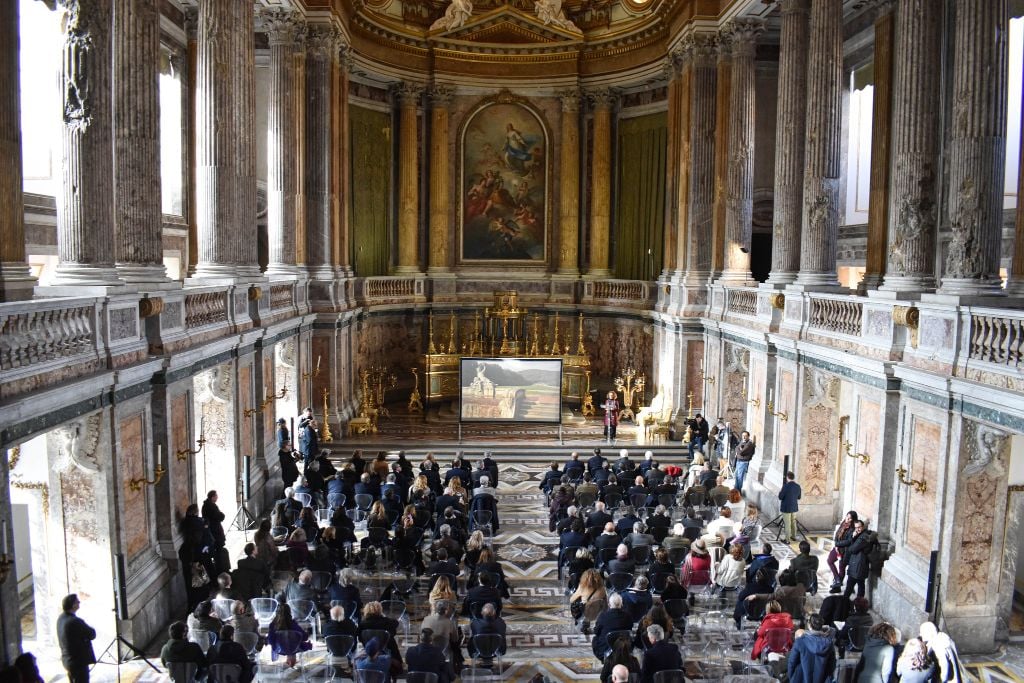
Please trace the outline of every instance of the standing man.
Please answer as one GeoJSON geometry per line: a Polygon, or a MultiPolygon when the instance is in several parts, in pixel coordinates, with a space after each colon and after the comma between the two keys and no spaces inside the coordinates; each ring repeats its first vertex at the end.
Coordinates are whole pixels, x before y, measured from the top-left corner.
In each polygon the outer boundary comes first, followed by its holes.
{"type": "Polygon", "coordinates": [[[744,482],[750,463],[755,451],[755,445],[751,439],[748,431],[741,432],[741,439],[735,450],[735,457],[736,461],[735,470],[735,487],[742,495],[744,482]]]}
{"type": "Polygon", "coordinates": [[[602,407],[605,411],[604,418],[604,423],[605,427],[604,436],[609,444],[614,444],[618,418],[620,407],[616,392],[610,390],[606,396],[606,400],[602,407]]]}
{"type": "Polygon", "coordinates": [[[796,514],[799,508],[798,503],[802,495],[802,489],[794,480],[795,474],[791,471],[786,473],[786,479],[778,494],[783,521],[783,542],[788,543],[796,538],[796,514]]]}
{"type": "Polygon", "coordinates": [[[58,639],[62,655],[62,662],[67,672],[70,683],[89,683],[89,665],[96,662],[91,642],[96,638],[96,631],[76,614],[80,606],[77,594],[70,594],[62,599],[62,613],[57,622],[58,639]]]}

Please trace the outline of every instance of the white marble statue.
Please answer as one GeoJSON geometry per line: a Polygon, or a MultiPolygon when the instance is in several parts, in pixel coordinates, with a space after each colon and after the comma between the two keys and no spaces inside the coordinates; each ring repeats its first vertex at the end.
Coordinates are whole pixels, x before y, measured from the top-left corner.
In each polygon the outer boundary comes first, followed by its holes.
{"type": "Polygon", "coordinates": [[[562,0],[536,0],[535,5],[536,14],[539,20],[546,25],[553,25],[559,28],[575,31],[579,31],[579,28],[571,21],[567,18],[565,13],[562,9],[562,0]]]}
{"type": "Polygon", "coordinates": [[[468,19],[472,14],[473,8],[471,0],[452,0],[451,4],[447,8],[444,15],[433,23],[430,28],[431,32],[436,30],[449,31],[461,27],[468,19]]]}

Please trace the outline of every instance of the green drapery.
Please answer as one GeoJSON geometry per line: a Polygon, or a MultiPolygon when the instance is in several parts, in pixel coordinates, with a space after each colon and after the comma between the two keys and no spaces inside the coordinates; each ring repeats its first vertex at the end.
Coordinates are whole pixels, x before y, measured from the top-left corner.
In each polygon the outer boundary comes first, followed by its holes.
{"type": "Polygon", "coordinates": [[[618,159],[614,237],[614,276],[619,279],[654,280],[662,269],[663,234],[664,230],[667,138],[667,114],[661,112],[633,118],[621,119],[618,124],[618,159]]]}
{"type": "Polygon", "coordinates": [[[355,274],[362,277],[389,275],[389,267],[391,218],[390,214],[391,180],[391,113],[371,110],[355,106],[349,106],[351,141],[351,186],[348,191],[351,202],[351,256],[355,274]]]}

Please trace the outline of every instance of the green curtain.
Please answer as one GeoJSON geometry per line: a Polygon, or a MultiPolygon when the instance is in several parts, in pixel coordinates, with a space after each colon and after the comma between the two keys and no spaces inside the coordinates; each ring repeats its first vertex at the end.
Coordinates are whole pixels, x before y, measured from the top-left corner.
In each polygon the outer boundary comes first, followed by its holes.
{"type": "Polygon", "coordinates": [[[351,165],[349,196],[351,200],[351,257],[356,275],[363,277],[388,275],[390,248],[391,144],[391,114],[350,105],[351,165]]]}
{"type": "Polygon", "coordinates": [[[662,112],[633,118],[621,119],[618,124],[618,158],[614,236],[614,276],[619,279],[652,280],[661,272],[665,210],[667,134],[667,113],[662,112]]]}

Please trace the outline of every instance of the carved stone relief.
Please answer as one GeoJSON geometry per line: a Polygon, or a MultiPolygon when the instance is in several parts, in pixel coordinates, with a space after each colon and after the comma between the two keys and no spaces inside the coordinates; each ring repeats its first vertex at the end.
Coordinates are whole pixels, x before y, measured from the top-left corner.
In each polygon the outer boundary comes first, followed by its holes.
{"type": "Polygon", "coordinates": [[[949,246],[946,265],[946,276],[956,278],[971,278],[981,275],[982,251],[979,232],[982,218],[980,202],[975,181],[972,177],[965,177],[952,200],[951,217],[952,239],[949,246]]]}
{"type": "Polygon", "coordinates": [[[277,362],[289,368],[296,368],[296,347],[295,338],[291,338],[285,341],[278,342],[275,347],[275,351],[277,362]]]}
{"type": "Polygon", "coordinates": [[[53,433],[58,443],[57,448],[58,452],[54,466],[58,472],[67,472],[74,466],[86,472],[96,472],[100,471],[97,451],[103,431],[102,412],[94,414],[74,420],[63,426],[56,429],[53,433]]]}
{"type": "Polygon", "coordinates": [[[206,403],[212,400],[221,403],[229,403],[233,397],[233,375],[230,366],[220,365],[197,375],[197,385],[198,389],[197,398],[200,403],[206,403]]]}

